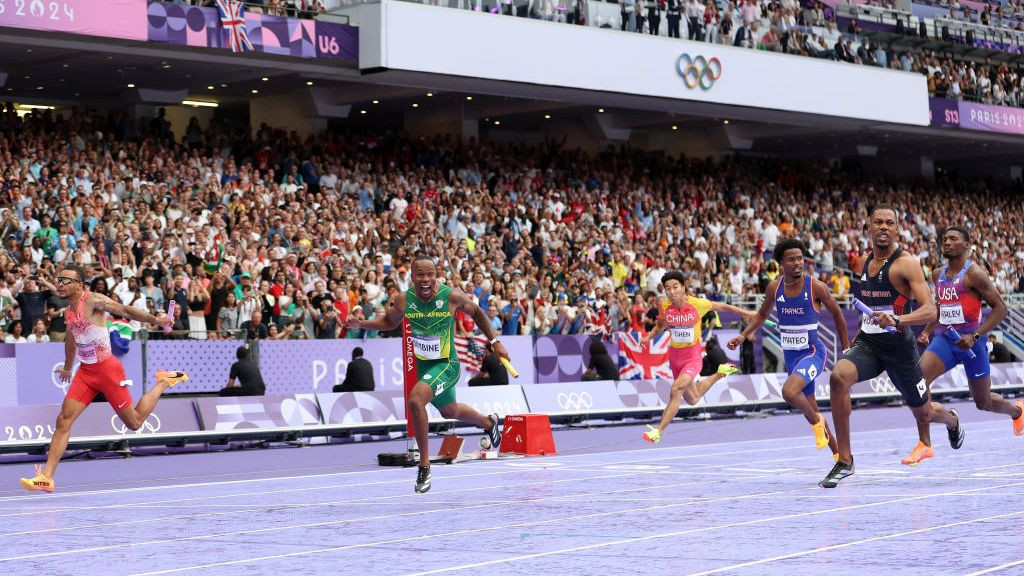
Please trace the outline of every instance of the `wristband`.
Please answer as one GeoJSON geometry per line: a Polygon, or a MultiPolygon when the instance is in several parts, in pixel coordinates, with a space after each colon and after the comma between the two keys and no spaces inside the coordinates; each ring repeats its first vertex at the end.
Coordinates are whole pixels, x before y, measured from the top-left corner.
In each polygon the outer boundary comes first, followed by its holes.
{"type": "Polygon", "coordinates": [[[492,345],[493,345],[496,343],[500,342],[499,336],[494,337],[494,338],[489,340],[489,344],[492,345]]]}

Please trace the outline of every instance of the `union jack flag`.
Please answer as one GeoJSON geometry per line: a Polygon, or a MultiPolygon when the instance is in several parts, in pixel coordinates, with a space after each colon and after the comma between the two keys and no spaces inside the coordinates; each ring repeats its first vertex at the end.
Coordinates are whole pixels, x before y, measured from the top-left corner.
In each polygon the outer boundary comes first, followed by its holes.
{"type": "Polygon", "coordinates": [[[653,340],[646,348],[641,346],[642,334],[635,332],[618,332],[620,378],[626,380],[652,380],[662,378],[672,380],[672,374],[669,362],[669,345],[671,338],[667,331],[653,340]]]}
{"type": "Polygon", "coordinates": [[[216,4],[223,28],[227,31],[229,36],[228,41],[233,52],[245,52],[254,50],[253,46],[247,36],[244,15],[245,8],[243,2],[238,0],[217,0],[216,4]]]}

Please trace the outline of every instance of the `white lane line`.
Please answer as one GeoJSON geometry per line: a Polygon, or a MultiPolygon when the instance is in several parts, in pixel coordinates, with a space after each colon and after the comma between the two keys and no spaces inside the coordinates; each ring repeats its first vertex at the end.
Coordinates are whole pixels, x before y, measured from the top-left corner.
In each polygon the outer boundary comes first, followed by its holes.
{"type": "Polygon", "coordinates": [[[973,572],[964,576],[979,576],[999,571],[1024,564],[1024,559],[1016,561],[993,567],[979,571],[973,572]]]}
{"type": "Polygon", "coordinates": [[[798,469],[792,468],[764,469],[753,468],[724,468],[725,471],[737,472],[758,473],[771,473],[775,474],[794,471],[798,469]]]}
{"type": "Polygon", "coordinates": [[[1024,515],[1024,511],[1018,511],[1009,513],[959,521],[931,527],[905,531],[848,542],[816,548],[788,554],[741,563],[689,574],[688,576],[705,576],[793,558],[831,551],[873,542],[891,539],[959,526],[962,526],[975,523],[1024,515]]]}
{"type": "MultiPolygon", "coordinates": [[[[408,576],[422,576],[459,570],[469,570],[491,565],[508,563],[536,558],[577,552],[658,539],[708,532],[716,530],[740,527],[831,513],[882,506],[890,504],[921,500],[943,495],[976,492],[1007,487],[1024,486],[1024,482],[934,494],[929,494],[863,504],[763,518],[727,524],[611,541],[576,547],[555,550],[525,555],[515,556],[409,574],[408,576]]],[[[309,551],[305,553],[315,553],[318,551],[309,551]]]]}
{"type": "MultiPolygon", "coordinates": [[[[182,488],[250,484],[258,482],[320,478],[373,473],[378,471],[362,471],[313,475],[239,480],[224,482],[208,482],[185,484],[177,484],[52,494],[43,496],[48,500],[63,498],[121,493],[131,493],[182,488]]],[[[324,485],[286,489],[277,488],[262,492],[249,491],[230,494],[145,502],[149,504],[213,499],[220,500],[232,497],[249,497],[257,495],[274,494],[336,488],[358,488],[369,486],[405,482],[409,479],[404,476],[400,479],[348,484],[324,485]]],[[[489,476],[527,472],[536,467],[528,467],[514,466],[511,461],[507,466],[491,472],[475,472],[447,478],[462,478],[476,476],[489,476]]],[[[706,456],[721,456],[770,452],[788,452],[799,446],[782,446],[780,447],[715,453],[706,456]]],[[[603,460],[595,463],[562,463],[554,468],[570,471],[587,471],[580,467],[615,464],[627,464],[632,461],[619,462],[603,460]]],[[[0,502],[5,501],[38,501],[40,495],[33,494],[14,497],[0,498],[0,502]]],[[[690,470],[710,469],[728,466],[728,464],[703,464],[690,468],[690,470]]],[[[131,506],[132,503],[96,506],[97,509],[131,506]]],[[[660,461],[677,458],[673,457],[662,459],[647,459],[638,462],[660,461]]],[[[804,456],[783,459],[785,460],[804,459],[804,456]]],[[[395,468],[389,468],[385,471],[402,471],[395,468]]],[[[884,453],[890,450],[881,450],[876,453],[884,453]]],[[[588,456],[604,456],[602,453],[588,456]]],[[[11,516],[0,514],[0,518],[11,516]]],[[[773,462],[776,460],[768,460],[764,462],[773,462]]]]}

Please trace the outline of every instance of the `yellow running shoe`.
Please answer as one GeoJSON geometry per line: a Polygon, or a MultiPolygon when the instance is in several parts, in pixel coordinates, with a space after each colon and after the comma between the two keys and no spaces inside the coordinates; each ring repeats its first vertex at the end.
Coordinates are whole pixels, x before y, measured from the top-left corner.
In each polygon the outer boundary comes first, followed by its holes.
{"type": "Polygon", "coordinates": [[[915,447],[911,454],[901,460],[901,464],[912,466],[916,465],[925,459],[932,458],[934,455],[934,451],[932,447],[924,445],[921,441],[915,447]]]}
{"type": "Polygon", "coordinates": [[[661,434],[659,430],[655,427],[651,425],[647,425],[648,430],[642,435],[643,439],[650,443],[655,444],[659,443],[661,434]]]}
{"type": "Polygon", "coordinates": [[[716,373],[722,374],[727,377],[738,372],[739,372],[739,368],[735,364],[729,363],[724,363],[719,366],[716,373]]]}
{"type": "Polygon", "coordinates": [[[38,465],[35,465],[35,470],[37,474],[34,478],[28,479],[24,478],[20,478],[19,481],[23,488],[29,491],[43,491],[51,494],[54,490],[54,481],[44,475],[42,467],[38,465]]]}
{"type": "Polygon", "coordinates": [[[826,429],[824,416],[822,414],[818,414],[818,422],[812,425],[811,425],[815,438],[815,443],[816,449],[822,449],[828,446],[829,441],[828,434],[826,429]]]}
{"type": "Polygon", "coordinates": [[[156,377],[157,383],[160,384],[168,383],[168,387],[172,387],[178,383],[189,379],[186,373],[179,371],[164,371],[162,370],[157,372],[156,377]]]}

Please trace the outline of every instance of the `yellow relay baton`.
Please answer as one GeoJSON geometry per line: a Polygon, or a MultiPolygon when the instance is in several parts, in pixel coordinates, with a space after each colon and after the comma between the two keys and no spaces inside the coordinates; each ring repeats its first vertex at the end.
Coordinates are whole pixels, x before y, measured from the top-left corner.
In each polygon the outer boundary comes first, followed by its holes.
{"type": "Polygon", "coordinates": [[[498,357],[510,375],[514,378],[518,378],[519,374],[508,359],[503,357],[498,357]]]}

